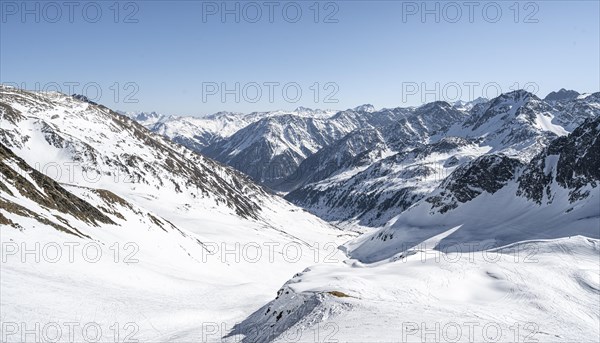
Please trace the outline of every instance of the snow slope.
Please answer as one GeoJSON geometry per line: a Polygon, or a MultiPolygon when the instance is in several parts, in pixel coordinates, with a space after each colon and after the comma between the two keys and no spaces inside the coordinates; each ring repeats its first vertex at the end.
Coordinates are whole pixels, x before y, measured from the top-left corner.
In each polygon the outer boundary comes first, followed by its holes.
{"type": "Polygon", "coordinates": [[[522,242],[499,249],[480,252],[431,250],[434,244],[418,246],[410,255],[396,260],[377,264],[363,264],[355,260],[314,266],[297,275],[281,288],[277,298],[258,310],[230,334],[230,339],[245,342],[304,342],[325,341],[354,342],[596,342],[600,334],[599,273],[598,266],[599,240],[580,236],[567,238],[522,242]]]}
{"type": "Polygon", "coordinates": [[[257,186],[241,174],[150,132],[135,122],[106,108],[64,95],[26,92],[3,87],[0,91],[0,140],[2,151],[0,190],[0,236],[4,258],[0,276],[2,319],[6,342],[36,341],[36,334],[27,336],[25,330],[36,325],[52,329],[55,322],[61,328],[64,341],[70,321],[78,323],[74,341],[85,341],[84,325],[99,326],[103,332],[100,342],[114,341],[112,325],[117,321],[122,339],[128,334],[141,341],[198,341],[213,323],[229,328],[271,297],[283,282],[298,271],[328,256],[334,258],[339,254],[336,247],[353,235],[337,229],[257,186]],[[55,261],[53,256],[58,245],[62,257],[55,261]],[[26,249],[40,252],[27,255],[26,249]],[[70,256],[68,246],[75,245],[70,256]],[[97,250],[102,258],[95,261],[97,250]]]}

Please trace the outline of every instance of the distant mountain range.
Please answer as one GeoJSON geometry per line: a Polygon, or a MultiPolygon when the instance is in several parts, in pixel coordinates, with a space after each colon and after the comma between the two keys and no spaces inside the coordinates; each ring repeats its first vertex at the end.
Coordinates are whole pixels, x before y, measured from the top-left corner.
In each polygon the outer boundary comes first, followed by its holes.
{"type": "Polygon", "coordinates": [[[490,100],[482,98],[469,102],[448,103],[439,101],[415,107],[375,110],[372,105],[365,105],[339,112],[301,109],[288,113],[280,111],[246,114],[222,112],[202,118],[182,117],[162,117],[156,114],[138,114],[134,117],[151,130],[209,157],[231,166],[249,176],[255,181],[284,195],[286,199],[329,221],[352,226],[381,226],[425,196],[461,165],[488,154],[502,154],[526,163],[555,139],[571,132],[589,118],[597,117],[600,112],[599,93],[582,95],[577,92],[563,89],[551,93],[544,99],[522,90],[507,93],[490,100]]]}

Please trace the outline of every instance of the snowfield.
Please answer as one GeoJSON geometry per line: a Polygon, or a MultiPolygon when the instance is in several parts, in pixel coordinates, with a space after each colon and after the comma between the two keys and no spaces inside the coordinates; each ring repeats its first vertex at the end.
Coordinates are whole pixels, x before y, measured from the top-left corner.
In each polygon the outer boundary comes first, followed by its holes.
{"type": "MultiPolygon", "coordinates": [[[[35,342],[40,338],[61,337],[60,342],[77,342],[92,341],[98,333],[101,342],[115,342],[114,334],[120,333],[119,343],[136,339],[142,342],[184,342],[221,341],[214,334],[205,340],[201,338],[216,326],[221,330],[229,329],[272,298],[278,288],[298,271],[323,259],[341,259],[333,244],[315,249],[317,242],[311,242],[311,247],[289,242],[278,236],[261,237],[257,227],[246,227],[251,233],[238,239],[239,248],[233,243],[214,240],[214,244],[204,241],[210,251],[205,251],[191,240],[187,240],[176,232],[149,231],[144,225],[136,225],[134,216],[127,226],[95,229],[92,240],[71,237],[33,221],[20,221],[28,230],[21,231],[3,228],[1,245],[3,258],[0,278],[3,332],[2,341],[15,342],[35,342]],[[69,323],[77,323],[72,341],[69,335],[69,323]],[[34,330],[39,325],[37,334],[27,334],[28,330],[34,330]],[[287,255],[282,255],[286,244],[289,251],[287,255]],[[30,236],[35,232],[35,240],[30,236]]],[[[238,225],[214,221],[210,223],[223,232],[222,237],[238,225]]]]}
{"type": "Polygon", "coordinates": [[[238,327],[237,333],[247,335],[243,342],[268,341],[273,338],[273,342],[315,342],[314,337],[342,342],[597,342],[600,334],[600,291],[598,263],[600,241],[580,236],[568,238],[522,242],[487,251],[434,250],[435,240],[418,245],[403,257],[367,265],[352,259],[336,264],[324,264],[309,268],[292,279],[283,287],[279,298],[266,305],[238,327]],[[279,321],[273,313],[284,313],[279,321]],[[262,324],[256,331],[256,323],[262,324]]]}

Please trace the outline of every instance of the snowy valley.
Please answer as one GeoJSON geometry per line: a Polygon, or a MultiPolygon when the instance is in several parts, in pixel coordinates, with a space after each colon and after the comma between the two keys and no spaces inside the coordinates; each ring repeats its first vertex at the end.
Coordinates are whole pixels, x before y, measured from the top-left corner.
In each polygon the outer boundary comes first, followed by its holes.
{"type": "Polygon", "coordinates": [[[452,104],[438,100],[421,106],[377,109],[368,104],[341,111],[299,108],[294,111],[239,113],[221,112],[205,117],[180,117],[140,112],[119,112],[79,97],[53,92],[33,92],[0,86],[0,209],[2,338],[8,342],[34,341],[60,335],[61,341],[88,341],[92,335],[102,342],[436,342],[596,342],[600,336],[600,93],[586,94],[562,90],[543,99],[522,89],[493,98],[452,104]]]}

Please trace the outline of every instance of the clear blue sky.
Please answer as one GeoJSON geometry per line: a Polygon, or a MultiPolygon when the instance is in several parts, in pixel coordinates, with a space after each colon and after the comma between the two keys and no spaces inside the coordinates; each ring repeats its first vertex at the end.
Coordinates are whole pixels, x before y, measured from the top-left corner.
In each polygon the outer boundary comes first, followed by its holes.
{"type": "Polygon", "coordinates": [[[377,108],[415,105],[434,100],[454,100],[458,89],[464,98],[496,95],[498,85],[503,92],[526,85],[541,96],[563,87],[584,92],[600,91],[600,9],[598,1],[522,1],[515,7],[515,1],[479,2],[472,12],[465,2],[456,2],[463,16],[457,18],[457,9],[445,2],[428,2],[425,9],[434,10],[422,20],[422,2],[370,1],[320,2],[317,16],[313,1],[280,2],[269,19],[269,2],[242,3],[233,1],[225,3],[230,10],[239,4],[240,22],[231,13],[221,18],[223,2],[181,1],[154,1],[120,2],[116,8],[113,1],[80,2],[71,10],[59,1],[59,9],[45,2],[29,1],[23,9],[22,3],[2,0],[0,11],[0,82],[17,83],[28,89],[51,89],[57,84],[67,93],[71,82],[74,92],[83,93],[83,85],[87,85],[87,95],[112,108],[126,110],[154,110],[165,114],[200,115],[223,110],[248,112],[258,110],[293,109],[299,106],[340,109],[371,103],[377,108]],[[239,102],[229,93],[222,102],[222,83],[231,90],[239,83],[239,102]],[[261,8],[262,16],[256,20],[256,5],[261,8]],[[297,3],[303,14],[296,18],[297,3]],[[496,15],[497,3],[502,11],[501,17],[496,15]],[[281,93],[287,83],[287,98],[281,93]],[[315,95],[315,82],[321,91],[315,95]],[[99,87],[103,96],[95,95],[99,87]],[[296,96],[298,86],[303,94],[296,96]],[[431,91],[424,95],[423,87],[431,91]],[[257,84],[262,94],[258,97],[257,84]]]}

